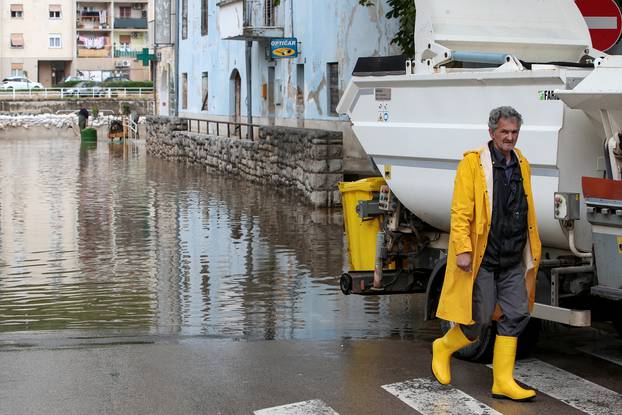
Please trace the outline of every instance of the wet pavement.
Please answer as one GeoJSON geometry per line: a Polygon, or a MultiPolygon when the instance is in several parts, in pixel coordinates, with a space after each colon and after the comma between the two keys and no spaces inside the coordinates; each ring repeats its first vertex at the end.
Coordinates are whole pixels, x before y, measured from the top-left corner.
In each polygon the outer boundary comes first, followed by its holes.
{"type": "Polygon", "coordinates": [[[518,364],[516,376],[540,392],[535,402],[527,404],[495,400],[490,397],[491,371],[486,365],[454,360],[452,386],[440,387],[430,378],[430,342],[438,333],[437,322],[422,322],[422,295],[376,297],[342,296],[337,281],[347,262],[340,211],[309,209],[296,197],[269,186],[253,185],[200,168],[148,158],[142,143],[82,145],[76,140],[43,137],[36,140],[0,140],[0,414],[431,414],[622,414],[622,342],[607,328],[577,330],[548,325],[532,359],[518,364]]]}

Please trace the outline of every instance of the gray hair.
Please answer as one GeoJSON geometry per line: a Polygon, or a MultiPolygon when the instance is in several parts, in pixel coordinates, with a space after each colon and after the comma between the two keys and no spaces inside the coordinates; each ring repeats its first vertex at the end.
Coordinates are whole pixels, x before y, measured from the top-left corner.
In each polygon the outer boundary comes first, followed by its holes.
{"type": "Polygon", "coordinates": [[[500,106],[502,107],[495,108],[490,112],[488,124],[489,128],[493,131],[497,129],[499,122],[500,118],[509,119],[514,119],[518,124],[519,131],[523,122],[522,116],[517,110],[512,107],[508,106],[500,106]]]}

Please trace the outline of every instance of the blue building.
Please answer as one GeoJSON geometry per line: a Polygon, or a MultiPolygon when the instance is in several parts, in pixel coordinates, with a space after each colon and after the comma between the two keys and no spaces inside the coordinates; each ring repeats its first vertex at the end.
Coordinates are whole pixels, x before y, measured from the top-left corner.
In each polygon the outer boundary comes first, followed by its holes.
{"type": "Polygon", "coordinates": [[[252,104],[252,120],[255,124],[327,129],[344,131],[345,169],[355,171],[369,167],[364,154],[351,133],[347,119],[340,118],[336,112],[336,106],[349,79],[358,57],[395,55],[401,53],[391,42],[398,29],[398,21],[384,17],[389,8],[384,0],[377,0],[373,7],[363,7],[355,0],[281,0],[277,5],[275,0],[177,0],[177,18],[178,64],[176,68],[177,84],[176,109],[180,117],[228,121],[248,122],[249,97],[252,104]],[[280,51],[286,57],[275,57],[271,52],[271,42],[282,38],[290,39],[290,47],[280,51]],[[297,50],[297,56],[292,54],[288,49],[297,50]]]}

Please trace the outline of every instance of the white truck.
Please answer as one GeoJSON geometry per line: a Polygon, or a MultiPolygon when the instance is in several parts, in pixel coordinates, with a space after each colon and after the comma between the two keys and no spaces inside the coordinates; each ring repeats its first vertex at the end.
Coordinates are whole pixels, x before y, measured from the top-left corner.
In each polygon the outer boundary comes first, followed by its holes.
{"type": "MultiPolygon", "coordinates": [[[[369,225],[371,219],[378,223],[375,247],[366,247],[374,258],[374,269],[352,269],[341,277],[341,290],[347,294],[375,295],[414,292],[426,292],[426,318],[433,318],[443,279],[450,223],[450,207],[456,168],[464,151],[481,147],[489,140],[487,120],[490,109],[509,104],[523,114],[524,122],[517,145],[532,165],[532,183],[543,250],[533,317],[576,326],[590,326],[592,318],[602,316],[622,331],[622,57],[608,55],[592,48],[588,27],[573,0],[416,0],[415,57],[360,58],[337,111],[349,115],[354,133],[387,184],[356,203],[357,218],[345,217],[349,230],[369,225]]],[[[478,344],[462,352],[462,357],[476,359],[489,352],[495,333],[483,333],[478,344]]],[[[520,343],[528,349],[535,342],[538,319],[525,333],[520,343]]],[[[351,244],[357,235],[347,235],[351,244]]]]}

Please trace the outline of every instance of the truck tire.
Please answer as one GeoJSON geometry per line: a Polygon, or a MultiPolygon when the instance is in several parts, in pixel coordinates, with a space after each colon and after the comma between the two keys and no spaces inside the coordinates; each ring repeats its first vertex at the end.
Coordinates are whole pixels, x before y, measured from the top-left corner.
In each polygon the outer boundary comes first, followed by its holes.
{"type": "Polygon", "coordinates": [[[622,316],[619,315],[619,314],[621,310],[618,310],[617,313],[618,313],[616,317],[613,318],[613,325],[616,330],[618,334],[618,336],[622,337],[622,316]]]}
{"type": "MultiPolygon", "coordinates": [[[[493,322],[477,341],[455,353],[455,356],[463,360],[485,363],[491,363],[493,355],[495,339],[497,333],[496,322],[493,322]]],[[[527,327],[519,337],[517,348],[517,359],[522,359],[531,355],[538,341],[541,325],[540,319],[531,319],[527,327]]],[[[441,330],[443,335],[455,324],[444,320],[440,320],[441,330]]]]}
{"type": "MultiPolygon", "coordinates": [[[[492,360],[492,356],[494,345],[494,337],[496,333],[496,327],[494,323],[490,326],[489,326],[476,342],[462,349],[455,353],[455,356],[463,360],[477,362],[490,363],[492,360]]],[[[440,325],[443,335],[452,327],[453,327],[455,323],[444,320],[440,320],[440,325]]]]}

